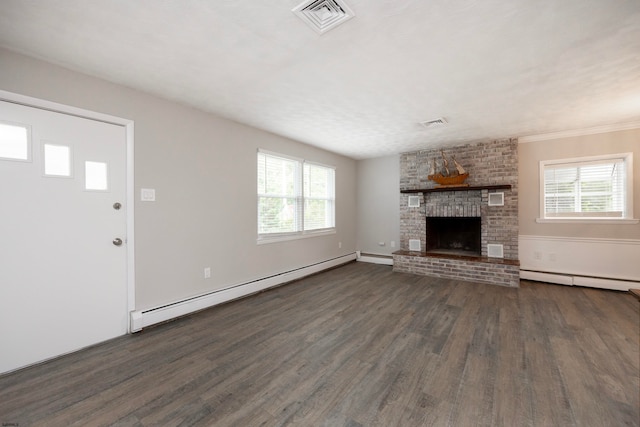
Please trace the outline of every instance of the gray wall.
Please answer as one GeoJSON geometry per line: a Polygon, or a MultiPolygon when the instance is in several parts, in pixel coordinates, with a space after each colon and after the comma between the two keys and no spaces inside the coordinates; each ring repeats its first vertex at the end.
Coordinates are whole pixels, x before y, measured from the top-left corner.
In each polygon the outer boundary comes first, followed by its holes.
{"type": "Polygon", "coordinates": [[[633,129],[612,132],[523,143],[519,143],[519,182],[520,188],[519,221],[520,235],[603,238],[624,239],[640,239],[640,228],[638,224],[540,223],[535,222],[540,215],[539,162],[543,160],[551,160],[619,153],[633,152],[634,168],[633,172],[634,180],[634,214],[636,218],[640,217],[640,129],[633,129]]]}
{"type": "Polygon", "coordinates": [[[37,60],[0,49],[0,89],[116,116],[135,121],[135,191],[138,196],[141,188],[155,188],[157,201],[153,203],[136,201],[135,210],[136,267],[136,310],[149,308],[351,253],[356,250],[356,164],[354,160],[224,119],[195,109],[37,60]],[[336,234],[285,242],[256,245],[256,149],[261,148],[336,166],[336,234]],[[203,267],[212,267],[212,279],[203,279],[203,267]]]}
{"type": "Polygon", "coordinates": [[[394,251],[399,249],[400,242],[399,221],[399,202],[400,198],[399,185],[399,155],[357,161],[357,249],[365,253],[385,255],[389,255],[394,251]],[[396,248],[391,246],[391,242],[395,242],[396,248]],[[379,245],[379,242],[385,242],[384,246],[379,245]]]}

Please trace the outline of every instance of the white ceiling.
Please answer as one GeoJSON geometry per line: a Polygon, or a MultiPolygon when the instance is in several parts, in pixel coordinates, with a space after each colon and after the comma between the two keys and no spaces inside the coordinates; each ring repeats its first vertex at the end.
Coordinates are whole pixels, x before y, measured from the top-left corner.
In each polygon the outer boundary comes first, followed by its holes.
{"type": "Polygon", "coordinates": [[[346,0],[356,17],[320,36],[291,11],[301,0],[2,0],[0,11],[0,46],[196,107],[262,129],[358,159],[480,140],[531,135],[640,120],[640,0],[346,0]],[[449,125],[426,130],[418,122],[441,117],[447,118],[449,125]]]}

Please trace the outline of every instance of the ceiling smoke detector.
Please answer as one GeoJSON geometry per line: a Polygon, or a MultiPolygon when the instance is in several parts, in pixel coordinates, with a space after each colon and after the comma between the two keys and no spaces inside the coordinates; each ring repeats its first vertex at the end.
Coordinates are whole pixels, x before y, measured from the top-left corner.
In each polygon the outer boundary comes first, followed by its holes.
{"type": "Polygon", "coordinates": [[[446,119],[441,117],[436,119],[420,122],[420,124],[426,128],[431,128],[440,127],[445,125],[448,123],[446,119]]]}
{"type": "Polygon", "coordinates": [[[321,34],[339,25],[355,16],[353,12],[343,1],[333,0],[307,0],[293,9],[292,11],[317,32],[321,34]]]}

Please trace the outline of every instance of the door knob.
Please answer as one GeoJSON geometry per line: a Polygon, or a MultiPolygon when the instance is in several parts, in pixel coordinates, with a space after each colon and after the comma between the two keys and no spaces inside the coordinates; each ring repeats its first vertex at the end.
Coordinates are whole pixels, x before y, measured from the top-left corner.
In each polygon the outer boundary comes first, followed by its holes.
{"type": "Polygon", "coordinates": [[[118,238],[116,238],[111,242],[116,246],[121,246],[123,242],[122,239],[118,238]]]}

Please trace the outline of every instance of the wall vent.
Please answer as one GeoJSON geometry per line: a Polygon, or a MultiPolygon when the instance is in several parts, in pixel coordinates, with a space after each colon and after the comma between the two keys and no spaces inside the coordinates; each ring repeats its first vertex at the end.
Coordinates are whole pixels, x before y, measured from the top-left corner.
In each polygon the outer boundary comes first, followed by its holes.
{"type": "Polygon", "coordinates": [[[504,193],[500,192],[501,193],[489,193],[488,196],[488,206],[504,206],[504,193]]]}
{"type": "Polygon", "coordinates": [[[423,127],[427,128],[431,128],[440,127],[445,125],[448,123],[446,119],[441,117],[441,118],[434,119],[421,122],[420,123],[423,127]]]}
{"type": "Polygon", "coordinates": [[[418,239],[410,239],[409,242],[409,250],[412,251],[421,251],[421,241],[418,239]]]}
{"type": "Polygon", "coordinates": [[[500,258],[504,258],[503,245],[501,244],[488,244],[487,247],[487,253],[488,257],[500,258]]]}
{"type": "Polygon", "coordinates": [[[341,0],[308,0],[291,10],[318,33],[322,34],[356,16],[351,9],[341,0]]]}
{"type": "Polygon", "coordinates": [[[408,196],[408,207],[420,207],[420,197],[418,196],[408,196]]]}

